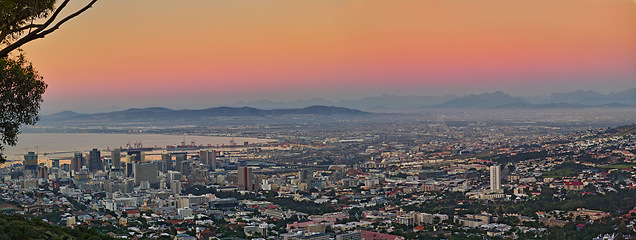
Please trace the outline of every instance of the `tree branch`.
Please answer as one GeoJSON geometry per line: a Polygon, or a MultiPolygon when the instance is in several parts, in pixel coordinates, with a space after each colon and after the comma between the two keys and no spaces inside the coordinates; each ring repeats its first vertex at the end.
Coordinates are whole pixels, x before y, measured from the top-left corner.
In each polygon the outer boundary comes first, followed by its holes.
{"type": "Polygon", "coordinates": [[[7,37],[25,30],[42,27],[44,25],[42,24],[30,24],[28,25],[14,29],[8,29],[0,31],[0,41],[4,41],[7,37]]]}
{"type": "Polygon", "coordinates": [[[38,28],[43,26],[43,24],[30,24],[13,30],[10,32],[14,33],[29,29],[34,28],[38,28]]]}
{"type": "Polygon", "coordinates": [[[64,0],[60,6],[61,7],[58,7],[48,20],[40,27],[35,30],[34,33],[38,33],[46,28],[55,21],[55,20],[60,13],[66,6],[70,1],[71,0],[64,0]]]}
{"type": "MultiPolygon", "coordinates": [[[[60,13],[66,6],[70,0],[65,0],[62,3],[45,23],[39,25],[36,29],[20,39],[6,47],[0,50],[0,58],[7,57],[10,52],[18,48],[27,43],[36,39],[42,38],[58,29],[61,25],[84,12],[93,6],[98,0],[93,0],[81,9],[67,16],[57,23],[52,27],[48,29],[47,28],[53,23],[60,13]]],[[[30,25],[24,26],[26,27],[30,25]]]]}
{"type": "Polygon", "coordinates": [[[43,37],[48,34],[51,33],[56,30],[59,29],[60,26],[71,19],[79,15],[87,10],[92,7],[97,0],[92,0],[90,3],[81,9],[72,14],[71,14],[60,21],[55,25],[49,29],[46,30],[38,34],[39,36],[40,34],[42,38],[43,37]]]}

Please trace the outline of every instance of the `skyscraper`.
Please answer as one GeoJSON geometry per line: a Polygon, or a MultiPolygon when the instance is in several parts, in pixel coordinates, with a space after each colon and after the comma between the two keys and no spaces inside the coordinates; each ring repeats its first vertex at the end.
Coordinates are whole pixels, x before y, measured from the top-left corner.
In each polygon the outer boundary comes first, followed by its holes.
{"type": "Polygon", "coordinates": [[[42,178],[47,179],[48,177],[48,167],[44,166],[37,166],[37,170],[36,173],[37,178],[42,178]]]}
{"type": "Polygon", "coordinates": [[[120,169],[121,167],[121,150],[119,149],[114,149],[112,152],[111,150],[112,168],[116,169],[120,169]]]}
{"type": "Polygon", "coordinates": [[[79,152],[75,152],[74,155],[73,159],[71,161],[71,171],[78,172],[79,172],[82,167],[83,161],[84,161],[83,156],[83,154],[79,152]]]}
{"type": "Polygon", "coordinates": [[[201,150],[200,152],[200,156],[199,158],[201,162],[202,163],[209,166],[212,169],[216,169],[216,151],[212,150],[201,150]]]}
{"type": "Polygon", "coordinates": [[[133,150],[131,151],[127,151],[127,155],[130,156],[134,156],[132,160],[135,162],[139,162],[143,161],[142,156],[142,152],[138,150],[133,150]]]}
{"type": "Polygon", "coordinates": [[[82,154],[82,156],[80,166],[80,170],[85,167],[88,167],[88,155],[84,154],[82,154]]]}
{"type": "Polygon", "coordinates": [[[126,158],[126,162],[122,167],[123,170],[125,170],[124,173],[125,173],[124,175],[128,177],[132,177],[134,172],[133,171],[133,163],[136,162],[135,159],[135,155],[127,155],[126,158]]]}
{"type": "Polygon", "coordinates": [[[28,154],[24,155],[24,160],[25,158],[24,165],[26,170],[31,170],[35,171],[37,169],[38,161],[38,157],[36,153],[34,152],[28,152],[28,154]]]}
{"type": "Polygon", "coordinates": [[[95,149],[93,149],[93,150],[89,152],[89,160],[88,165],[89,171],[94,172],[94,171],[103,170],[103,164],[101,158],[101,153],[99,150],[95,149]]]}
{"type": "Polygon", "coordinates": [[[216,155],[216,151],[214,150],[212,150],[208,152],[208,164],[210,167],[210,169],[215,170],[217,168],[216,155]]]}
{"type": "Polygon", "coordinates": [[[491,190],[496,191],[501,191],[501,166],[499,165],[492,165],[494,166],[490,166],[490,186],[491,190]]]}
{"type": "Polygon", "coordinates": [[[51,166],[54,167],[59,168],[60,166],[60,160],[58,159],[51,159],[51,166]]]}
{"type": "Polygon", "coordinates": [[[206,150],[201,150],[199,153],[199,160],[202,164],[207,165],[208,165],[208,151],[206,150]]]}
{"type": "Polygon", "coordinates": [[[165,163],[166,167],[165,166],[166,172],[170,170],[174,170],[172,163],[172,155],[171,157],[170,153],[162,153],[162,161],[165,163]]]}
{"type": "Polygon", "coordinates": [[[238,167],[238,181],[239,187],[243,190],[255,190],[255,185],[253,181],[254,176],[253,175],[252,169],[249,167],[238,167]]]}
{"type": "Polygon", "coordinates": [[[144,163],[134,163],[135,172],[134,174],[135,184],[138,185],[143,181],[147,181],[148,182],[152,185],[154,186],[158,184],[158,168],[156,163],[154,162],[146,162],[144,163]]]}
{"type": "Polygon", "coordinates": [[[181,187],[181,182],[178,180],[173,180],[170,185],[171,191],[172,193],[176,194],[180,194],[182,190],[181,187]]]}
{"type": "Polygon", "coordinates": [[[175,169],[176,171],[183,172],[183,163],[187,158],[187,153],[175,153],[175,169]]]}

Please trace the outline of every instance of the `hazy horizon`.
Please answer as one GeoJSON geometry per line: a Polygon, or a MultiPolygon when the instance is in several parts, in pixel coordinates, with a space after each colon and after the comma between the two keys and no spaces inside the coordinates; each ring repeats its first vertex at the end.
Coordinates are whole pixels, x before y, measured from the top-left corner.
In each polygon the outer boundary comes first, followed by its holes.
{"type": "Polygon", "coordinates": [[[431,97],[454,96],[461,98],[471,95],[477,95],[498,92],[502,92],[508,94],[512,97],[518,97],[527,100],[531,103],[541,104],[541,102],[532,101],[531,99],[538,98],[546,98],[555,93],[571,93],[579,91],[594,91],[605,95],[615,93],[636,89],[636,88],[620,91],[602,92],[594,90],[582,90],[582,89],[566,92],[556,92],[548,94],[527,96],[511,94],[507,92],[498,90],[482,92],[477,92],[461,94],[441,94],[437,95],[397,94],[383,94],[363,96],[358,98],[338,99],[333,99],[321,97],[309,97],[293,99],[289,100],[285,99],[269,99],[239,100],[231,102],[222,102],[224,101],[215,102],[210,100],[200,99],[197,101],[193,101],[196,97],[179,101],[170,100],[163,102],[158,102],[148,103],[138,102],[135,104],[127,104],[124,100],[122,105],[102,105],[96,104],[90,107],[86,108],[65,109],[62,107],[58,109],[52,108],[46,108],[46,101],[41,112],[43,116],[66,111],[71,111],[79,113],[99,113],[124,110],[132,108],[142,108],[159,107],[173,109],[173,110],[188,109],[195,110],[208,108],[234,106],[234,107],[243,106],[259,108],[258,106],[249,105],[252,103],[258,103],[268,101],[275,103],[290,104],[295,102],[299,102],[317,100],[323,100],[338,103],[349,101],[356,101],[371,98],[386,96],[408,96],[431,97]],[[242,103],[246,105],[239,105],[242,103]]]}
{"type": "MultiPolygon", "coordinates": [[[[633,0],[589,1],[548,0],[528,1],[485,0],[476,2],[454,1],[414,1],[359,0],[341,1],[214,1],[196,0],[185,2],[158,0],[151,3],[119,0],[97,1],[94,7],[46,38],[27,44],[24,48],[27,57],[49,85],[44,97],[42,113],[49,114],[65,110],[103,111],[114,106],[123,108],[151,106],[175,107],[228,105],[236,102],[265,100],[290,102],[301,99],[321,98],[334,101],[351,100],[388,94],[425,96],[480,94],[486,92],[502,91],[514,96],[532,96],[591,89],[604,94],[636,88],[636,11],[633,0]]],[[[82,5],[84,1],[71,1],[69,11],[82,5]]]]}

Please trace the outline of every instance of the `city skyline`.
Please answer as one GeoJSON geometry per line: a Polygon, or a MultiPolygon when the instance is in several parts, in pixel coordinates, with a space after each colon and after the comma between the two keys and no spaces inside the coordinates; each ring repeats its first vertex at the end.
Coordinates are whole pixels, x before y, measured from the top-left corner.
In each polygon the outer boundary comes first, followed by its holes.
{"type": "MultiPolygon", "coordinates": [[[[515,2],[490,0],[471,3],[414,1],[401,2],[375,1],[274,2],[198,1],[176,4],[166,1],[157,1],[151,4],[121,1],[100,1],[90,10],[45,39],[32,42],[24,47],[26,55],[49,85],[42,110],[46,114],[67,110],[96,108],[188,105],[194,103],[212,105],[225,105],[237,102],[262,100],[285,101],[314,98],[349,100],[386,94],[407,95],[479,94],[485,92],[502,91],[517,96],[528,96],[580,90],[594,90],[606,94],[636,87],[636,54],[635,6],[633,1],[549,1],[515,2]]],[[[77,8],[81,1],[73,1],[77,8]]]]}
{"type": "Polygon", "coordinates": [[[633,239],[636,233],[636,22],[636,0],[544,0],[522,1],[498,0],[407,0],[237,1],[233,0],[145,1],[107,0],[2,0],[0,24],[3,115],[0,125],[0,239],[185,239],[329,240],[484,239],[633,239]]]}

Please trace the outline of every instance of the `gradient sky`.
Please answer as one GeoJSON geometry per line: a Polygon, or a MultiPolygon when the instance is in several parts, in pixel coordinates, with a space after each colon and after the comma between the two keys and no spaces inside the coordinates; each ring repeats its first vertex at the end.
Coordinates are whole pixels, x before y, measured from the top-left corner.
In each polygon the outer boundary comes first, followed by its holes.
{"type": "MultiPolygon", "coordinates": [[[[180,107],[229,104],[240,100],[249,101],[264,99],[287,101],[317,97],[334,100],[351,99],[382,94],[417,95],[468,94],[501,90],[513,95],[524,96],[581,90],[594,90],[607,93],[636,87],[636,2],[632,0],[388,0],[322,0],[318,1],[282,0],[192,0],[184,1],[164,0],[142,1],[120,0],[100,0],[94,7],[44,39],[37,40],[24,47],[27,56],[49,84],[42,111],[46,114],[63,110],[98,111],[112,106],[129,107],[159,106],[180,107]]],[[[71,7],[79,8],[84,1],[75,0],[71,7]]]]}

